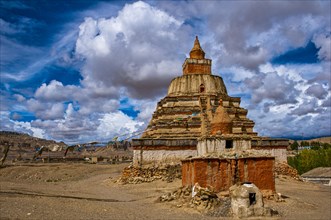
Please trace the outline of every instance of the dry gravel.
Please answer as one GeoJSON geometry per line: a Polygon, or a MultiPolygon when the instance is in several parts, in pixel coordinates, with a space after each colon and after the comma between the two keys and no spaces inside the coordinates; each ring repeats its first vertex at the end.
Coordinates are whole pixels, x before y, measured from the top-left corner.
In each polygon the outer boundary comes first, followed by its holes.
{"type": "MultiPolygon", "coordinates": [[[[113,182],[120,177],[122,169],[129,164],[108,164],[60,163],[48,164],[24,164],[0,168],[0,219],[119,219],[220,219],[220,218],[203,215],[192,209],[174,207],[170,204],[157,202],[158,197],[167,192],[171,192],[181,186],[181,180],[176,180],[170,183],[159,180],[149,183],[121,185],[113,182]]],[[[272,200],[265,200],[265,204],[279,211],[281,216],[275,219],[331,219],[331,187],[301,182],[290,178],[280,176],[276,181],[276,190],[286,197],[284,202],[276,202],[272,200]]]]}

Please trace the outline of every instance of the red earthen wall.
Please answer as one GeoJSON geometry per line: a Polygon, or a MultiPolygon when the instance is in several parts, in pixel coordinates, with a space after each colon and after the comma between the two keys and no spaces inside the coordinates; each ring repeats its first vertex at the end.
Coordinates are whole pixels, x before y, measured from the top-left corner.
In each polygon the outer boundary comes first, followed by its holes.
{"type": "Polygon", "coordinates": [[[239,182],[252,182],[261,190],[265,190],[275,192],[274,167],[274,158],[243,158],[237,159],[237,166],[236,163],[236,159],[201,158],[186,160],[182,161],[182,182],[183,186],[192,186],[196,183],[203,187],[212,186],[216,192],[227,190],[236,183],[236,178],[238,178],[239,182]],[[235,175],[237,170],[237,176],[235,175]]]}
{"type": "Polygon", "coordinates": [[[205,64],[196,64],[188,63],[183,70],[183,74],[211,74],[211,65],[205,64]]]}
{"type": "Polygon", "coordinates": [[[188,163],[182,164],[182,183],[188,183],[193,181],[191,179],[190,176],[193,172],[190,171],[190,168],[191,166],[189,161],[188,163]]]}
{"type": "Polygon", "coordinates": [[[208,163],[202,160],[198,160],[193,163],[193,170],[194,168],[193,176],[192,180],[193,178],[194,183],[197,182],[201,183],[201,184],[206,186],[207,184],[207,179],[206,177],[208,173],[207,172],[208,163]]]}

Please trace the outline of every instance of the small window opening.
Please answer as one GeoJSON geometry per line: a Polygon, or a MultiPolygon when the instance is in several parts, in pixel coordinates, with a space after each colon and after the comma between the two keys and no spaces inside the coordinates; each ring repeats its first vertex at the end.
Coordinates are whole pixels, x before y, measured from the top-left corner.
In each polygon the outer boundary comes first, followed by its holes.
{"type": "Polygon", "coordinates": [[[228,149],[233,148],[233,141],[231,140],[226,140],[226,144],[225,148],[228,149]]]}
{"type": "Polygon", "coordinates": [[[250,205],[252,205],[256,204],[256,193],[249,193],[249,197],[250,205]]]}
{"type": "Polygon", "coordinates": [[[200,87],[200,93],[203,93],[205,90],[205,88],[203,84],[201,84],[200,87]]]}

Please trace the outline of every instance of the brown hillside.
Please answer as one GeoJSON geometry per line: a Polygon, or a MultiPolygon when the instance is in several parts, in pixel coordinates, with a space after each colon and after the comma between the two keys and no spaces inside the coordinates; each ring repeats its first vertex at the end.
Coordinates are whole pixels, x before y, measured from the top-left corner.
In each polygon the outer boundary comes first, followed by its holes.
{"type": "MultiPolygon", "coordinates": [[[[296,141],[300,144],[302,141],[311,142],[318,142],[331,144],[331,137],[322,137],[320,138],[311,139],[303,140],[298,140],[296,141]]],[[[295,140],[290,140],[290,144],[292,144],[294,141],[295,140]]]]}
{"type": "Polygon", "coordinates": [[[309,140],[310,141],[314,141],[318,142],[331,144],[331,137],[320,137],[322,138],[318,138],[309,140]]]}
{"type": "Polygon", "coordinates": [[[25,148],[31,148],[43,146],[47,146],[51,144],[56,144],[64,147],[67,145],[63,142],[58,142],[51,140],[47,140],[30,136],[30,135],[22,133],[7,131],[0,131],[0,145],[5,145],[3,144],[7,143],[14,148],[22,147],[25,148]]]}

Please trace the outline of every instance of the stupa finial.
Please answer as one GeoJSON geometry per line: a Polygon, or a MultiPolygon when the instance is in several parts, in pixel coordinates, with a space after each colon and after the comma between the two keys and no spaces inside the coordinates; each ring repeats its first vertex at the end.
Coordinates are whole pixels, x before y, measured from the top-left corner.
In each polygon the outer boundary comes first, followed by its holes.
{"type": "Polygon", "coordinates": [[[194,42],[194,45],[190,53],[190,58],[199,59],[204,59],[205,57],[205,53],[202,49],[200,45],[200,43],[197,35],[194,42]]]}

